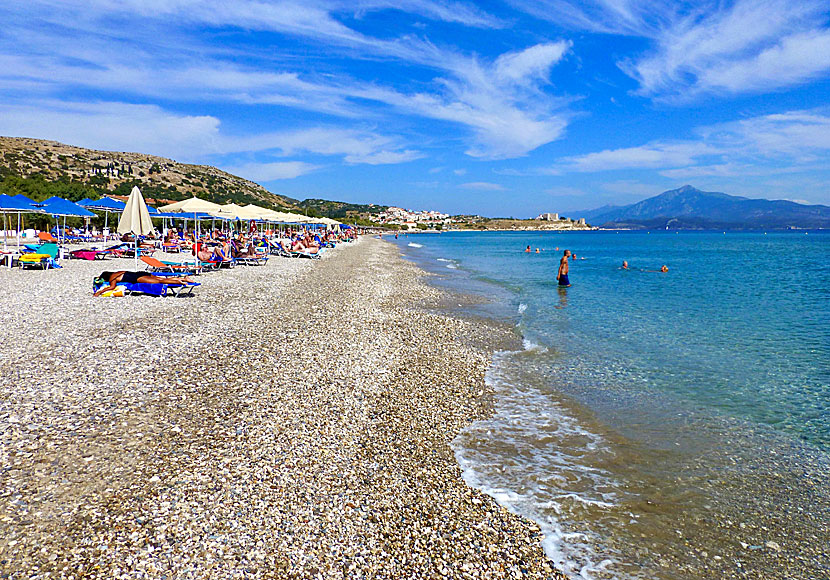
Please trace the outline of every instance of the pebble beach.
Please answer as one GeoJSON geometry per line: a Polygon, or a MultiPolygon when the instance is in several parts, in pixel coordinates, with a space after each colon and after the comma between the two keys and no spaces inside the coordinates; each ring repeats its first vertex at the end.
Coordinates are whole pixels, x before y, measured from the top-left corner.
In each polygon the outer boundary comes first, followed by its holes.
{"type": "Polygon", "coordinates": [[[542,552],[539,527],[510,513],[465,483],[449,444],[461,429],[491,412],[484,376],[498,331],[474,320],[454,318],[436,308],[446,296],[423,283],[424,272],[402,259],[394,245],[366,238],[331,250],[319,261],[272,257],[267,264],[205,274],[191,298],[92,298],[91,279],[102,270],[134,269],[133,259],[62,261],[64,269],[44,271],[0,270],[2,331],[0,371],[0,573],[11,578],[559,578],[542,552]]]}

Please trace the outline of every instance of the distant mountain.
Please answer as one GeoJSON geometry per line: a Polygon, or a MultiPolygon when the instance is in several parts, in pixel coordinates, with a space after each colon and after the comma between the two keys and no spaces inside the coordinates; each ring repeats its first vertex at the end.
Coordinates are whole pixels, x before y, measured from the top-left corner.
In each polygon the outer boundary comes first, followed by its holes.
{"type": "Polygon", "coordinates": [[[806,205],[784,200],[753,199],[716,192],[705,192],[687,185],[633,204],[619,207],[608,206],[586,213],[586,219],[594,225],[611,228],[615,227],[640,229],[644,228],[697,229],[769,229],[804,228],[830,228],[830,207],[822,205],[806,205]]]}

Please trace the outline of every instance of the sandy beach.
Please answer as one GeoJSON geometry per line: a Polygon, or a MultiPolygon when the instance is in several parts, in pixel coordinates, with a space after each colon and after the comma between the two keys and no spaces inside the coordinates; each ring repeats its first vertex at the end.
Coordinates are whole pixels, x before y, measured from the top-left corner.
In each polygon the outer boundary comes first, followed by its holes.
{"type": "Polygon", "coordinates": [[[558,578],[540,549],[538,528],[500,508],[492,499],[464,485],[449,443],[464,426],[489,412],[484,375],[495,330],[469,320],[454,319],[434,310],[442,296],[419,279],[423,272],[399,257],[397,248],[372,238],[331,251],[320,261],[272,258],[267,265],[205,274],[193,298],[91,298],[91,279],[102,270],[133,269],[133,260],[63,261],[62,271],[0,270],[2,330],[0,444],[0,571],[13,578],[558,578]]]}

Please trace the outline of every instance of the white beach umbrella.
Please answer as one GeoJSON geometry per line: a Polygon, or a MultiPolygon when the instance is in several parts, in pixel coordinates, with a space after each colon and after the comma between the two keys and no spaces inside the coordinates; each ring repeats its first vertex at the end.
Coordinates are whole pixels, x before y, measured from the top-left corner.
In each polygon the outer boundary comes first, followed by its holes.
{"type": "Polygon", "coordinates": [[[117,230],[119,234],[133,233],[135,237],[135,258],[136,270],[138,269],[139,251],[139,236],[151,233],[154,229],[146,203],[138,187],[137,186],[132,189],[124,210],[119,221],[117,230]]]}
{"type": "Polygon", "coordinates": [[[161,212],[169,213],[210,212],[219,211],[222,206],[212,202],[198,198],[194,197],[189,199],[164,206],[157,208],[161,212]]]}

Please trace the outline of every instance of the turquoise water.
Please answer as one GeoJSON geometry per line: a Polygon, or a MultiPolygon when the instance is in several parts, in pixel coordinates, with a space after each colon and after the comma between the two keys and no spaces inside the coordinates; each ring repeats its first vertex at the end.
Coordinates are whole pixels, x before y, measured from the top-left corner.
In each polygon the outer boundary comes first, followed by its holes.
{"type": "Polygon", "coordinates": [[[438,283],[488,296],[494,304],[485,314],[512,320],[526,348],[497,354],[487,378],[497,395],[494,418],[474,425],[456,440],[456,452],[469,483],[494,495],[503,505],[538,521],[546,532],[547,554],[573,576],[666,578],[735,577],[786,573],[795,578],[830,578],[830,486],[828,480],[830,441],[830,235],[823,233],[528,232],[456,233],[404,237],[398,242],[405,254],[441,276],[438,283]],[[577,255],[570,263],[572,288],[558,289],[554,275],[565,247],[577,255]],[[541,253],[523,253],[527,244],[541,253]],[[669,273],[653,272],[666,263],[669,273]],[[619,267],[627,259],[630,271],[619,267]]]}

